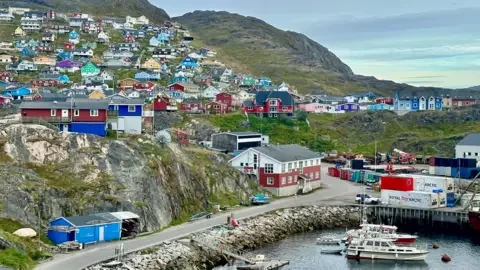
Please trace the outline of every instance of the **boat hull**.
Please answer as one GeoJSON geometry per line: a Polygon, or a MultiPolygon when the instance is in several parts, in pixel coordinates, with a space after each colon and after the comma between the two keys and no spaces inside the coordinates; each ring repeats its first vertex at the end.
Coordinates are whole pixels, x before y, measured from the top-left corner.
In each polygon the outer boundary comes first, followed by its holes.
{"type": "Polygon", "coordinates": [[[480,232],[480,212],[473,211],[469,211],[468,214],[468,218],[472,229],[480,232]]]}
{"type": "Polygon", "coordinates": [[[400,237],[395,240],[394,241],[395,244],[405,245],[406,244],[413,244],[415,243],[417,238],[415,237],[400,237]]]}
{"type": "Polygon", "coordinates": [[[422,252],[420,253],[388,253],[369,251],[361,251],[359,254],[357,251],[353,251],[347,250],[347,259],[361,259],[378,260],[382,260],[405,261],[425,261],[427,253],[422,252]]]}

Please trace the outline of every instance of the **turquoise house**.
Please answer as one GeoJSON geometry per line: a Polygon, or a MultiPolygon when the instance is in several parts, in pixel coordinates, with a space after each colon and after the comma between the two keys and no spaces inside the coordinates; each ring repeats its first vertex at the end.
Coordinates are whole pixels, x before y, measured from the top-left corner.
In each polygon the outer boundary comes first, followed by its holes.
{"type": "Polygon", "coordinates": [[[180,68],[181,67],[184,69],[194,69],[198,67],[198,65],[195,59],[192,58],[188,56],[184,58],[180,64],[180,68]]]}
{"type": "Polygon", "coordinates": [[[391,105],[382,103],[378,104],[376,104],[368,105],[367,108],[368,111],[378,111],[389,110],[393,110],[393,107],[395,106],[391,105]]]}

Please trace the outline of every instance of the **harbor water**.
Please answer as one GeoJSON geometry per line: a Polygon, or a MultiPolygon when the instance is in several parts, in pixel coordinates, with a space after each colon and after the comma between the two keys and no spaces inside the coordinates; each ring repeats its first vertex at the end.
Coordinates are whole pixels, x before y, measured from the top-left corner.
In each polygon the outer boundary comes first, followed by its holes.
{"type": "MultiPolygon", "coordinates": [[[[472,238],[467,234],[449,234],[433,233],[435,234],[417,233],[419,237],[417,241],[420,248],[428,246],[429,253],[425,262],[406,262],[359,260],[348,259],[343,255],[320,254],[322,249],[335,248],[340,246],[332,246],[316,245],[316,238],[321,237],[331,237],[340,238],[344,236],[345,229],[338,229],[336,230],[314,231],[291,236],[279,242],[270,244],[249,253],[254,256],[258,254],[265,255],[265,259],[289,260],[290,264],[280,269],[330,269],[334,270],[355,269],[390,269],[394,270],[413,269],[426,269],[430,270],[445,269],[456,269],[461,270],[480,269],[479,261],[480,251],[480,240],[476,240],[472,238]],[[442,254],[447,254],[453,259],[447,263],[441,261],[442,254]],[[431,249],[434,243],[440,245],[439,249],[431,249]]],[[[237,269],[234,267],[220,267],[215,269],[228,270],[237,269]]]]}

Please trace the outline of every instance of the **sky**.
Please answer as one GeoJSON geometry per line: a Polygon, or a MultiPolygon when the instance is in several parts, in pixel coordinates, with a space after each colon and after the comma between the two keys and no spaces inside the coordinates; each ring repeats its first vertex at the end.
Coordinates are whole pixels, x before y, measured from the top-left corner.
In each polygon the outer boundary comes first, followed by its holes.
{"type": "Polygon", "coordinates": [[[355,73],[420,86],[430,86],[458,88],[480,85],[480,26],[478,18],[480,11],[480,0],[404,0],[400,1],[384,0],[297,0],[293,1],[277,0],[241,0],[177,1],[150,0],[154,4],[167,11],[170,16],[179,16],[195,10],[222,10],[243,15],[257,17],[278,28],[303,33],[326,47],[352,68],[355,73]]]}

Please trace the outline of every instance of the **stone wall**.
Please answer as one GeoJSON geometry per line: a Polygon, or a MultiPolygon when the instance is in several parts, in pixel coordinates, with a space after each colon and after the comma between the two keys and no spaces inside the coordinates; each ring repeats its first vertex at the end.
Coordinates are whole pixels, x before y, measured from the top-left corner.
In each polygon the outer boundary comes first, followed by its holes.
{"type": "MultiPolygon", "coordinates": [[[[240,227],[230,230],[223,227],[215,228],[191,235],[191,239],[195,239],[210,246],[222,247],[226,250],[234,252],[257,248],[268,243],[279,241],[289,235],[312,230],[332,228],[358,225],[360,217],[358,207],[346,206],[339,207],[335,206],[307,206],[280,210],[240,222],[240,227]]],[[[201,269],[218,265],[224,262],[224,258],[218,255],[216,251],[205,249],[187,241],[181,240],[172,242],[168,241],[147,250],[127,255],[121,261],[123,265],[116,269],[166,269],[184,269],[188,270],[201,269]]],[[[110,269],[103,264],[88,267],[87,270],[97,270],[110,269]]]]}

